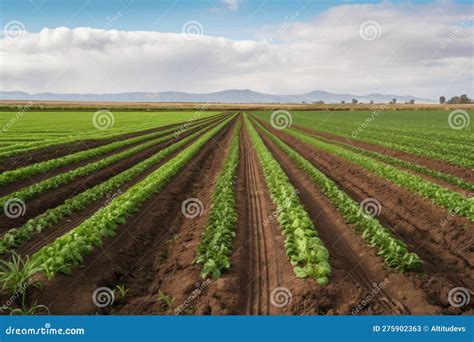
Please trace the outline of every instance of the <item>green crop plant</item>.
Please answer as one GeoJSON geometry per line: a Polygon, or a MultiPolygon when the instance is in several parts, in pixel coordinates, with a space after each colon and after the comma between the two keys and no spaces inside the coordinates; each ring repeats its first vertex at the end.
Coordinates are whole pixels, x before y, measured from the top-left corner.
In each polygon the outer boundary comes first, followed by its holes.
{"type": "Polygon", "coordinates": [[[285,132],[312,146],[338,156],[350,162],[352,162],[366,169],[372,173],[380,177],[388,180],[397,185],[419,194],[424,197],[429,199],[436,204],[444,207],[451,212],[454,212],[469,219],[474,222],[474,198],[468,198],[460,194],[428,181],[419,176],[398,169],[390,165],[385,164],[376,160],[337,146],[326,143],[319,139],[309,136],[302,132],[291,128],[284,131],[285,132]]]}
{"type": "Polygon", "coordinates": [[[54,208],[48,210],[44,213],[36,217],[29,220],[22,226],[17,228],[13,228],[6,232],[0,240],[0,253],[3,254],[11,251],[43,230],[56,224],[63,218],[81,210],[110,193],[116,191],[122,186],[150,168],[200,135],[206,128],[182,139],[132,167],[97,185],[73,197],[68,199],[62,204],[54,208]]]}
{"type": "Polygon", "coordinates": [[[367,243],[377,248],[379,255],[383,257],[387,265],[406,271],[418,269],[423,263],[416,254],[410,252],[405,244],[397,238],[375,218],[362,212],[358,203],[351,198],[343,191],[330,179],[299,154],[278,138],[267,130],[261,125],[257,124],[275,144],[279,148],[289,156],[296,164],[299,168],[303,170],[331,201],[344,218],[347,223],[352,224],[355,228],[357,233],[361,234],[367,243]]]}
{"type": "Polygon", "coordinates": [[[208,132],[201,136],[198,140],[175,156],[149,175],[143,180],[133,186],[127,191],[114,199],[105,207],[97,212],[67,233],[53,242],[43,247],[32,256],[32,261],[41,265],[43,271],[50,279],[58,272],[69,274],[73,268],[83,263],[83,257],[91,252],[95,246],[101,245],[104,237],[114,235],[117,225],[126,224],[128,216],[137,211],[142,203],[161,190],[182,167],[215,135],[233,118],[229,118],[208,132]]]}
{"type": "Polygon", "coordinates": [[[295,274],[300,278],[310,277],[316,280],[319,284],[323,285],[329,282],[328,278],[331,272],[331,268],[329,262],[329,253],[317,233],[309,215],[302,206],[297,195],[286,174],[267,148],[246,115],[244,115],[245,123],[261,164],[267,184],[272,200],[276,205],[278,209],[278,214],[277,218],[286,237],[284,244],[286,252],[294,269],[295,274]]]}
{"type": "Polygon", "coordinates": [[[235,182],[237,167],[239,161],[240,121],[234,130],[229,152],[215,186],[212,197],[212,202],[207,224],[204,230],[202,241],[198,247],[195,263],[202,264],[201,276],[204,278],[210,274],[214,278],[218,278],[223,271],[230,268],[230,259],[232,251],[232,244],[235,234],[234,230],[237,222],[237,216],[235,200],[235,182]]]}
{"type": "MultiPolygon", "coordinates": [[[[137,146],[134,152],[145,150],[143,149],[149,147],[159,142],[165,141],[173,137],[176,128],[171,128],[156,132],[138,136],[124,140],[120,140],[115,142],[94,148],[81,151],[61,157],[40,162],[30,165],[12,170],[3,172],[0,176],[0,185],[11,183],[11,182],[26,178],[39,173],[45,173],[55,168],[68,165],[74,163],[93,157],[112,152],[120,148],[127,147],[131,145],[142,143],[151,139],[154,143],[151,143],[137,146]],[[157,139],[155,138],[166,137],[166,139],[157,139]]],[[[183,132],[207,124],[207,122],[191,126],[183,130],[183,132]]],[[[129,153],[124,153],[124,155],[129,155],[129,153]]]]}

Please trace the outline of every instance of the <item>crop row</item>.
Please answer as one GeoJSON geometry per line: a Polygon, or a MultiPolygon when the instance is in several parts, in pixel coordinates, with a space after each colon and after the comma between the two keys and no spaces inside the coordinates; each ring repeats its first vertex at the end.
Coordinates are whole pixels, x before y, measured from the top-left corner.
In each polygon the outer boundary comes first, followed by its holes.
{"type": "Polygon", "coordinates": [[[458,177],[448,174],[417,164],[412,163],[407,161],[377,152],[367,150],[348,144],[336,141],[332,141],[318,136],[317,138],[327,143],[338,145],[342,147],[364,155],[378,160],[387,164],[398,166],[415,171],[420,173],[437,179],[442,180],[464,189],[474,191],[474,184],[470,182],[464,180],[458,177]]]}
{"type": "Polygon", "coordinates": [[[412,270],[420,267],[423,264],[416,254],[409,252],[407,246],[402,241],[398,239],[376,219],[361,210],[359,204],[350,197],[342,190],[335,183],[308,161],[286,144],[259,124],[258,125],[263,129],[270,140],[274,142],[276,146],[288,155],[309,177],[321,190],[323,194],[327,196],[344,218],[346,222],[353,225],[357,233],[362,234],[363,238],[373,247],[378,248],[378,255],[381,255],[389,266],[405,270],[412,270]]]}
{"type": "MultiPolygon", "coordinates": [[[[370,118],[370,114],[365,118],[359,117],[355,122],[346,117],[344,120],[339,120],[333,115],[330,121],[325,122],[323,127],[318,128],[330,133],[343,136],[350,137],[350,133],[354,131],[359,127],[364,129],[358,133],[357,139],[363,140],[367,137],[375,137],[377,141],[396,142],[406,140],[414,146],[421,146],[428,148],[433,146],[437,146],[443,149],[448,149],[453,153],[461,152],[464,145],[472,150],[474,147],[467,131],[444,130],[442,127],[427,127],[426,124],[422,125],[416,125],[412,121],[408,127],[402,117],[397,123],[393,122],[393,126],[383,121],[380,125],[377,120],[371,122],[369,125],[363,126],[364,119],[370,118]],[[403,126],[403,129],[393,128],[396,126],[403,126]]],[[[303,125],[309,127],[314,126],[314,120],[303,120],[307,122],[303,125]]],[[[448,114],[446,114],[443,124],[447,126],[447,118],[448,114]]]]}
{"type": "MultiPolygon", "coordinates": [[[[112,132],[100,132],[93,134],[78,134],[73,136],[48,138],[40,142],[33,142],[23,143],[20,145],[13,145],[0,150],[0,159],[10,157],[29,152],[31,152],[50,147],[64,145],[69,145],[83,139],[92,139],[97,140],[108,139],[112,139],[126,134],[135,133],[148,130],[157,127],[152,125],[151,125],[146,127],[142,127],[138,130],[129,128],[120,130],[116,130],[112,132]]],[[[36,133],[30,133],[33,135],[36,133]]]]}
{"type": "Polygon", "coordinates": [[[143,180],[131,187],[128,191],[112,200],[108,205],[95,213],[72,230],[48,245],[42,248],[32,256],[31,262],[35,265],[41,265],[42,271],[51,279],[57,272],[70,273],[73,267],[80,265],[83,261],[83,257],[91,252],[94,246],[100,245],[104,237],[114,235],[117,225],[126,223],[127,217],[138,210],[141,204],[163,188],[170,180],[209,140],[221,130],[232,119],[229,118],[202,136],[194,143],[149,175],[143,180]]]}
{"type": "Polygon", "coordinates": [[[425,135],[417,134],[413,132],[400,131],[395,132],[385,125],[380,127],[374,122],[367,127],[363,128],[355,138],[350,133],[362,128],[362,121],[355,122],[350,120],[343,121],[339,120],[333,116],[329,122],[320,122],[311,118],[306,118],[297,121],[304,126],[311,127],[317,123],[318,129],[336,135],[359,140],[392,149],[408,153],[440,160],[455,164],[469,167],[473,167],[473,161],[472,152],[474,148],[468,134],[463,134],[463,132],[455,131],[456,134],[449,134],[441,131],[441,129],[423,127],[419,130],[424,130],[425,135]],[[444,137],[445,141],[441,141],[444,137]]]}
{"type": "Polygon", "coordinates": [[[444,207],[450,211],[474,221],[474,198],[468,198],[456,192],[451,191],[438,185],[425,180],[421,177],[398,169],[394,167],[380,162],[373,159],[356,153],[334,145],[328,144],[320,140],[294,129],[287,129],[285,132],[310,145],[336,155],[356,164],[381,177],[388,180],[397,185],[417,193],[430,200],[434,203],[444,207]]]}
{"type": "MultiPolygon", "coordinates": [[[[474,148],[464,136],[458,134],[444,135],[440,134],[439,129],[432,129],[425,127],[420,127],[417,132],[408,131],[406,127],[402,130],[397,130],[391,129],[385,126],[381,127],[375,125],[371,125],[367,127],[358,135],[357,139],[363,140],[370,139],[381,142],[386,142],[390,143],[397,142],[403,143],[398,145],[417,147],[421,146],[425,149],[435,152],[444,152],[455,155],[463,152],[474,153],[474,148]],[[418,131],[423,129],[424,133],[418,131]]],[[[351,130],[346,125],[335,124],[331,133],[338,132],[346,132],[351,130]]]]}
{"type": "Polygon", "coordinates": [[[316,280],[321,285],[329,283],[328,277],[332,271],[329,262],[329,254],[322,241],[318,236],[310,217],[301,204],[294,188],[290,183],[288,178],[283,170],[267,148],[246,115],[244,115],[245,123],[264,172],[264,174],[271,197],[277,208],[278,215],[277,218],[286,237],[284,245],[291,263],[294,267],[294,271],[298,277],[310,277],[316,280]]]}
{"type": "Polygon", "coordinates": [[[404,126],[403,130],[385,126],[381,127],[374,126],[368,127],[367,132],[369,135],[373,132],[384,132],[388,133],[390,137],[396,141],[400,140],[399,138],[409,137],[412,138],[418,138],[424,141],[433,142],[446,142],[455,149],[459,149],[459,145],[456,147],[453,143],[464,144],[473,147],[472,143],[469,142],[464,135],[457,131],[451,130],[451,133],[440,132],[440,129],[436,128],[428,128],[425,126],[411,124],[410,126],[404,126]]]}
{"type": "Polygon", "coordinates": [[[237,220],[237,216],[235,200],[235,182],[239,160],[240,124],[240,119],[234,130],[232,139],[230,149],[222,170],[217,180],[212,197],[212,202],[207,224],[206,224],[200,245],[198,247],[195,263],[202,264],[201,276],[204,278],[211,274],[213,278],[218,278],[223,271],[230,268],[230,258],[232,250],[232,244],[235,233],[235,227],[237,220]]]}
{"type": "MultiPolygon", "coordinates": [[[[156,145],[174,138],[174,134],[170,134],[139,145],[119,153],[113,155],[106,158],[60,174],[49,178],[43,181],[21,189],[0,199],[0,206],[4,205],[10,198],[18,198],[24,201],[26,201],[36,197],[48,190],[53,189],[70,182],[77,178],[91,174],[143,151],[156,145]]],[[[194,129],[197,127],[193,127],[186,129],[189,130],[194,129]]]]}
{"type": "Polygon", "coordinates": [[[54,208],[48,210],[42,214],[29,220],[22,227],[10,229],[0,240],[0,254],[11,252],[20,245],[29,240],[38,233],[56,224],[65,217],[67,217],[83,209],[109,194],[115,192],[122,186],[131,181],[183,146],[187,144],[199,135],[203,133],[204,129],[187,137],[160,151],[147,159],[103,182],[73,197],[68,199],[62,204],[54,208]]]}
{"type": "Polygon", "coordinates": [[[468,167],[474,167],[474,162],[471,156],[467,150],[473,148],[459,144],[458,143],[457,148],[446,148],[449,146],[445,143],[438,143],[425,139],[418,139],[407,137],[391,137],[384,133],[380,133],[376,134],[372,133],[368,137],[364,137],[362,140],[396,150],[445,161],[455,164],[468,167]]]}
{"type": "MultiPolygon", "coordinates": [[[[373,132],[364,132],[363,136],[358,136],[356,139],[394,150],[400,151],[420,156],[444,161],[458,165],[470,167],[474,165],[472,158],[468,158],[464,151],[463,153],[464,145],[459,144],[457,149],[455,150],[444,148],[435,148],[432,140],[424,138],[415,139],[406,136],[390,135],[383,132],[371,133],[373,132]]],[[[347,133],[345,136],[350,137],[347,133]]]]}
{"type": "Polygon", "coordinates": [[[116,150],[120,148],[139,143],[176,132],[176,128],[168,129],[135,137],[128,139],[114,142],[94,148],[78,152],[61,157],[40,162],[16,169],[3,172],[0,176],[0,185],[4,185],[12,182],[26,178],[39,173],[45,173],[53,169],[71,164],[90,158],[102,155],[116,150]]]}
{"type": "MultiPolygon", "coordinates": [[[[71,133],[65,137],[55,137],[39,142],[24,143],[19,146],[12,146],[9,148],[0,150],[0,159],[1,159],[39,150],[50,147],[64,145],[69,145],[81,140],[98,140],[120,138],[127,134],[135,134],[147,131],[161,126],[159,120],[154,119],[152,123],[146,124],[141,123],[132,125],[125,122],[121,123],[126,126],[122,128],[114,128],[110,130],[96,131],[92,133],[85,129],[90,129],[90,121],[87,121],[87,126],[74,127],[74,132],[79,132],[81,128],[85,128],[84,133],[71,133]]],[[[174,125],[180,123],[169,123],[174,121],[169,119],[162,121],[169,125],[174,125]]],[[[30,134],[34,136],[38,132],[33,132],[29,133],[25,133],[25,135],[30,134]]],[[[203,119],[199,119],[199,122],[207,119],[207,117],[203,119]]],[[[58,132],[53,130],[51,133],[55,134],[58,132]]],[[[42,128],[42,132],[46,131],[42,128]]],[[[217,117],[213,115],[212,117],[217,117]]]]}

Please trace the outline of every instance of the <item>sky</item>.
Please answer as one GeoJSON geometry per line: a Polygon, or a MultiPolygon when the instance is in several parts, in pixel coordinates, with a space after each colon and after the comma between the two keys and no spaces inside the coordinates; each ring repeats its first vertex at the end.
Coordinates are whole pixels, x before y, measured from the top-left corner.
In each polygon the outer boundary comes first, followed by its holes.
{"type": "Polygon", "coordinates": [[[441,95],[452,96],[466,93],[473,97],[474,6],[472,1],[399,1],[223,0],[192,1],[188,0],[67,0],[0,0],[0,68],[0,91],[93,93],[183,91],[202,93],[230,89],[246,89],[275,94],[300,94],[316,90],[357,94],[377,93],[418,96],[436,99],[441,95]]]}

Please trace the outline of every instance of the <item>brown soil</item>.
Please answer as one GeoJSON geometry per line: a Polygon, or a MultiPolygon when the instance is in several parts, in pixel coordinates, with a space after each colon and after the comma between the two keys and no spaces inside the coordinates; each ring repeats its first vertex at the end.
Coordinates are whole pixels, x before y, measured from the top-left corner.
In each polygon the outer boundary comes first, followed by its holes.
{"type": "MultiPolygon", "coordinates": [[[[292,160],[264,135],[260,133],[265,143],[282,167],[296,189],[303,204],[310,215],[321,238],[330,252],[330,262],[334,271],[330,281],[336,288],[345,282],[351,281],[364,290],[367,295],[373,291],[377,292],[373,299],[370,307],[358,310],[357,305],[352,305],[352,313],[363,314],[435,314],[440,312],[440,308],[434,306],[428,303],[427,297],[422,289],[401,273],[387,269],[381,258],[376,255],[376,251],[367,245],[361,236],[357,235],[353,226],[346,223],[333,204],[309,178],[304,171],[295,166],[292,160]]],[[[333,313],[345,313],[336,311],[333,313]]]]}
{"type": "Polygon", "coordinates": [[[423,288],[428,295],[431,304],[447,307],[447,292],[455,286],[474,287],[474,251],[471,246],[474,239],[473,223],[464,218],[450,215],[445,209],[435,205],[430,201],[395,185],[366,171],[362,168],[304,143],[293,137],[289,136],[266,125],[272,132],[302,155],[333,180],[347,193],[358,202],[368,198],[375,198],[381,203],[382,209],[378,219],[408,245],[412,251],[416,252],[424,262],[423,270],[424,274],[413,275],[416,282],[423,284],[423,288]]]}
{"type": "Polygon", "coordinates": [[[298,298],[293,295],[312,283],[295,277],[288,259],[285,253],[283,243],[284,239],[278,224],[274,219],[273,213],[276,209],[270,198],[259,162],[244,126],[241,133],[241,155],[236,186],[236,207],[239,215],[234,246],[234,251],[231,261],[232,268],[213,284],[210,284],[210,309],[208,313],[213,314],[239,314],[256,315],[283,314],[291,312],[291,306],[298,298]],[[279,302],[278,292],[282,297],[279,302]]]}
{"type": "MultiPolygon", "coordinates": [[[[123,310],[124,314],[134,306],[137,314],[161,311],[160,306],[157,300],[157,294],[147,290],[157,275],[156,263],[165,251],[166,241],[177,232],[176,220],[185,220],[181,213],[181,205],[184,200],[193,196],[194,184],[199,184],[204,189],[208,187],[208,175],[215,173],[215,162],[221,158],[215,158],[222,153],[224,141],[228,140],[234,120],[200,151],[171,181],[161,192],[155,195],[142,206],[140,211],[130,217],[125,225],[119,226],[115,237],[105,239],[102,247],[96,248],[90,256],[86,257],[83,266],[74,270],[71,276],[58,275],[51,281],[45,283],[43,291],[38,294],[38,303],[47,304],[53,314],[92,314],[103,311],[107,313],[110,308],[101,310],[92,303],[92,292],[101,285],[113,288],[117,285],[124,284],[130,289],[125,299],[117,299],[113,310],[123,310]],[[143,297],[147,298],[145,302],[141,301],[143,297]]],[[[185,293],[183,288],[180,292],[185,293]]]]}
{"type": "MultiPolygon", "coordinates": [[[[35,217],[50,208],[55,207],[63,203],[67,199],[76,195],[126,170],[134,165],[155,154],[164,148],[196,132],[200,128],[197,128],[183,134],[176,138],[160,143],[141,152],[109,166],[94,173],[83,177],[76,178],[71,182],[45,192],[38,198],[32,199],[26,203],[26,210],[24,215],[17,218],[10,218],[5,215],[0,216],[0,232],[2,234],[11,228],[21,226],[31,218],[35,217]]],[[[210,126],[215,125],[214,121],[210,126]]]]}
{"type": "MultiPolygon", "coordinates": [[[[201,235],[208,219],[209,210],[211,206],[212,190],[226,158],[211,158],[217,154],[226,156],[235,124],[219,142],[220,149],[211,153],[209,160],[202,164],[197,176],[202,179],[192,181],[181,198],[198,198],[203,205],[201,215],[190,218],[185,217],[181,212],[180,206],[173,210],[179,214],[173,216],[168,224],[173,227],[173,235],[167,240],[155,240],[150,256],[134,271],[134,276],[125,279],[136,295],[128,299],[125,305],[112,311],[113,314],[181,314],[196,309],[187,305],[189,299],[194,291],[208,291],[208,282],[202,280],[200,276],[200,266],[192,264],[196,254],[196,250],[201,240],[201,235]],[[165,302],[158,299],[160,293],[172,298],[172,303],[169,307],[165,302]],[[136,278],[148,278],[149,282],[143,282],[137,285],[136,278]],[[149,308],[143,308],[145,304],[149,308]]],[[[183,201],[177,201],[178,206],[183,201]]]]}
{"type": "MultiPolygon", "coordinates": [[[[434,170],[453,175],[470,182],[474,182],[474,170],[465,167],[454,165],[444,161],[436,160],[421,156],[415,155],[400,151],[392,150],[379,145],[373,144],[331,134],[326,132],[318,131],[297,125],[294,125],[295,128],[313,135],[322,137],[332,141],[336,141],[344,143],[370,151],[376,152],[387,155],[413,163],[427,167],[434,170]]],[[[440,184],[446,185],[445,181],[440,184]]],[[[420,174],[420,176],[427,177],[425,176],[420,174]]]]}
{"type": "MultiPolygon", "coordinates": [[[[0,190],[0,197],[7,195],[17,190],[40,182],[44,180],[52,177],[86,165],[95,162],[124,151],[130,149],[134,147],[152,140],[153,139],[146,139],[148,140],[138,143],[132,144],[122,147],[110,152],[82,160],[78,162],[55,168],[45,173],[41,173],[32,175],[25,179],[22,179],[3,186],[0,190]]],[[[222,120],[224,116],[223,117],[215,118],[205,121],[210,124],[222,120]]],[[[71,154],[78,151],[71,151],[67,154],[71,154]]],[[[48,160],[53,158],[44,157],[48,160]]],[[[156,131],[162,130],[161,128],[156,131]]],[[[47,152],[46,155],[50,155],[47,152]]]]}

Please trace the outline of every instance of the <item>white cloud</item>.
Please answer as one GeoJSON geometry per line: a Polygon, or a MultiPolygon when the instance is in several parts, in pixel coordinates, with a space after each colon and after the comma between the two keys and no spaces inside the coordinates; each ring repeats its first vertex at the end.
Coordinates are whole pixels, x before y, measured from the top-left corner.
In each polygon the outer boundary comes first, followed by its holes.
{"type": "Polygon", "coordinates": [[[234,11],[238,10],[239,8],[239,4],[238,0],[221,0],[221,1],[229,10],[234,11]]]}
{"type": "Polygon", "coordinates": [[[39,33],[27,33],[22,39],[0,39],[0,90],[20,90],[32,92],[81,92],[88,93],[177,90],[203,92],[235,88],[247,88],[270,93],[299,93],[319,89],[360,94],[372,92],[406,94],[435,98],[442,94],[450,96],[464,92],[472,92],[472,45],[474,16],[465,8],[445,2],[434,5],[417,5],[384,3],[376,5],[345,5],[329,9],[310,22],[291,21],[284,23],[293,13],[273,28],[262,30],[257,40],[239,41],[218,37],[202,36],[189,40],[181,34],[138,31],[130,32],[84,28],[68,28],[44,29],[39,33]],[[367,21],[376,21],[381,29],[379,38],[366,41],[360,34],[360,25],[367,21]]]}

